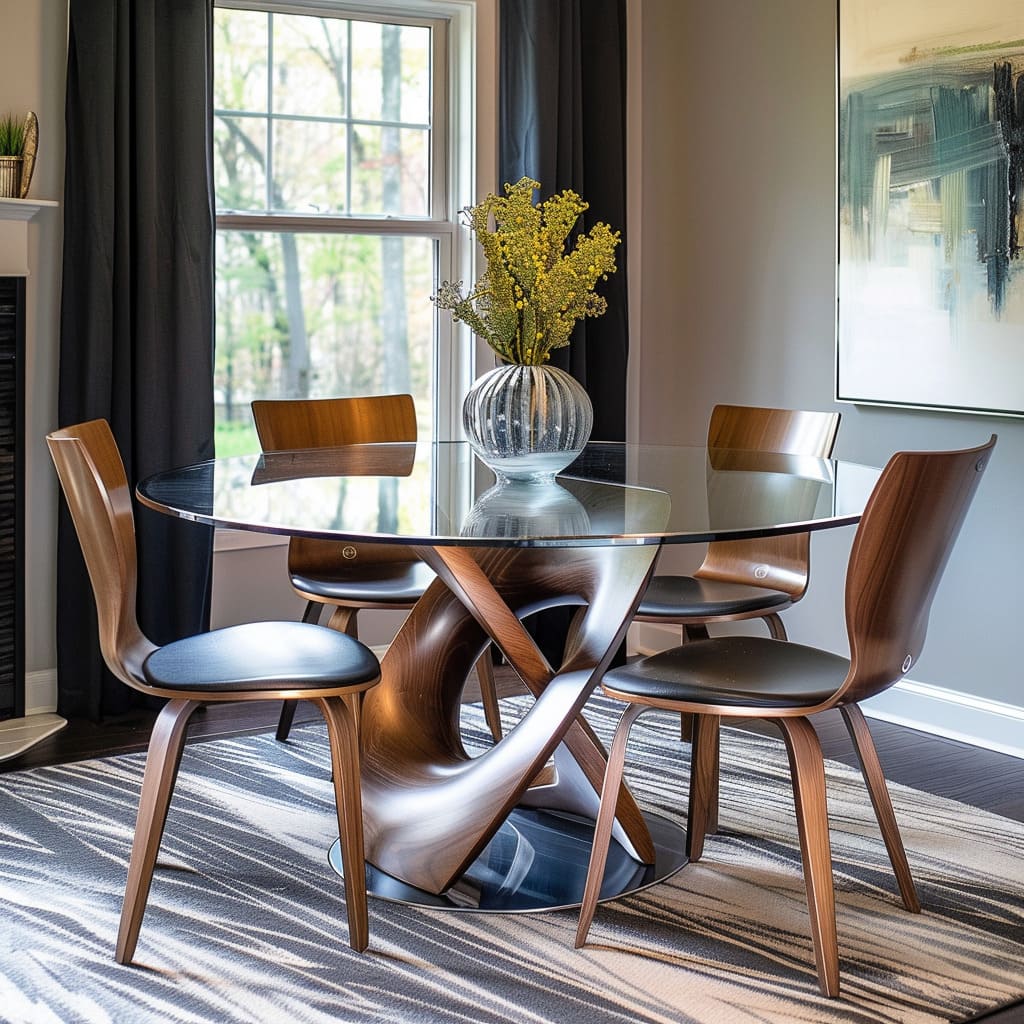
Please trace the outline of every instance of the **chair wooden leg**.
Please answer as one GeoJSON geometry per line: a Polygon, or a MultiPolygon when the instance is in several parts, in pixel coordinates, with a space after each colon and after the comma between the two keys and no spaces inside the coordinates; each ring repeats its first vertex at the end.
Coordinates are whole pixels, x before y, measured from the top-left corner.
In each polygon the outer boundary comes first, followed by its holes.
{"type": "Polygon", "coordinates": [[[493,670],[491,646],[488,645],[478,659],[476,663],[476,670],[486,723],[494,740],[498,742],[502,737],[502,726],[493,670]]]}
{"type": "MultiPolygon", "coordinates": [[[[276,740],[282,742],[288,739],[293,722],[298,701],[285,701],[282,706],[275,735],[276,740]]],[[[305,623],[318,623],[324,606],[321,602],[309,600],[300,620],[305,623]]]]}
{"type": "Polygon", "coordinates": [[[714,715],[695,715],[696,728],[691,753],[691,764],[688,815],[686,837],[686,853],[690,862],[697,862],[702,855],[705,835],[713,833],[712,818],[717,819],[717,808],[719,761],[719,717],[714,715]]]}
{"type": "Polygon", "coordinates": [[[187,731],[188,720],[200,703],[192,700],[178,699],[167,703],[158,716],[150,739],[120,921],[115,957],[118,963],[127,964],[133,960],[169,806],[173,792],[187,731]]]}
{"type": "MultiPolygon", "coordinates": [[[[681,625],[681,638],[683,645],[693,640],[709,639],[709,633],[705,625],[681,625]]],[[[686,712],[680,714],[680,737],[683,742],[692,743],[695,725],[695,716],[686,712]]]]}
{"type": "Polygon", "coordinates": [[[358,640],[358,608],[336,606],[327,622],[327,627],[347,634],[358,640]]]}
{"type": "Polygon", "coordinates": [[[683,743],[693,743],[695,720],[696,716],[688,712],[682,712],[680,715],[680,738],[683,743]]]}
{"type": "Polygon", "coordinates": [[[608,756],[591,853],[575,940],[575,947],[580,948],[585,945],[590,926],[596,909],[604,874],[624,768],[625,755],[629,733],[634,722],[645,709],[645,705],[631,704],[626,709],[616,729],[608,756]]]}
{"type": "Polygon", "coordinates": [[[282,742],[288,739],[293,722],[298,702],[294,699],[283,702],[275,735],[276,740],[282,742]]]}
{"type": "Polygon", "coordinates": [[[840,710],[858,756],[865,781],[904,905],[911,913],[920,913],[921,907],[881,766],[867,723],[859,706],[851,704],[841,706],[840,710]]]}
{"type": "Polygon", "coordinates": [[[826,996],[833,997],[839,994],[839,969],[834,896],[823,756],[816,732],[806,717],[776,719],[785,740],[791,769],[805,883],[810,917],[811,933],[820,988],[826,996]]]}
{"type": "Polygon", "coordinates": [[[316,702],[325,718],[330,745],[344,877],[350,947],[359,952],[365,950],[369,941],[369,935],[360,777],[359,704],[363,694],[356,693],[337,698],[319,698],[316,702]]]}
{"type": "Polygon", "coordinates": [[[768,627],[770,634],[774,639],[784,641],[788,640],[788,635],[782,620],[778,614],[774,613],[762,616],[768,627]]]}
{"type": "Polygon", "coordinates": [[[324,606],[321,602],[310,600],[307,604],[302,616],[301,621],[305,623],[309,623],[318,624],[323,610],[324,606]]]}

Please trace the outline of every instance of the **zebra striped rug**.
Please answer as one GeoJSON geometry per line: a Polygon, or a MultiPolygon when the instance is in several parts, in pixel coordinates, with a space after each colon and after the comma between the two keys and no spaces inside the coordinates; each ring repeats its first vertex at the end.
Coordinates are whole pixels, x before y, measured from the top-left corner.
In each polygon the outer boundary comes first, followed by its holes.
{"type": "MultiPolygon", "coordinates": [[[[486,915],[428,911],[371,899],[371,946],[362,956],[347,948],[342,886],[325,862],[334,827],[324,731],[310,724],[279,745],[270,734],[195,744],[186,751],[134,967],[119,967],[111,959],[144,757],[130,755],[0,776],[0,1020],[13,1024],[82,1024],[340,1022],[585,1024],[799,1022],[927,1022],[959,1020],[1024,994],[1024,826],[956,803],[893,786],[894,801],[925,910],[919,917],[902,911],[860,777],[841,765],[828,764],[843,996],[825,1000],[816,989],[784,748],[779,741],[730,730],[723,733],[722,832],[707,842],[704,860],[651,889],[600,907],[585,950],[572,949],[576,913],[486,915]]],[[[676,720],[651,714],[637,726],[627,775],[642,804],[676,820],[682,818],[687,782],[676,720]]],[[[618,711],[596,700],[586,714],[607,739],[618,711]]],[[[464,714],[468,737],[486,742],[478,708],[464,714]]]]}

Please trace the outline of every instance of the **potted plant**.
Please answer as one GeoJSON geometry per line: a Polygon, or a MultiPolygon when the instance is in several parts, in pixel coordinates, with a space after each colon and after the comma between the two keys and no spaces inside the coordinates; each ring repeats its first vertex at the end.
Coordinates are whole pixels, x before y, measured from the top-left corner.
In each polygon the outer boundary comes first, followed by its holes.
{"type": "Polygon", "coordinates": [[[570,189],[535,205],[532,194],[541,184],[525,177],[513,185],[506,184],[503,198],[490,193],[482,202],[464,211],[465,221],[482,246],[488,268],[466,295],[461,283],[444,282],[433,299],[438,308],[450,311],[455,322],[464,322],[493,349],[503,364],[476,380],[463,405],[463,424],[473,449],[498,475],[513,478],[551,477],[571,462],[587,443],[593,423],[593,409],[584,388],[570,375],[548,364],[551,351],[568,344],[573,327],[579,318],[600,316],[607,308],[606,300],[595,291],[598,282],[616,270],[615,249],[621,237],[602,221],[578,236],[570,249],[567,244],[578,217],[589,205],[570,189]]]}
{"type": "Polygon", "coordinates": [[[9,198],[16,198],[20,196],[23,155],[25,136],[25,124],[9,113],[0,117],[0,197],[9,198]]]}
{"type": "Polygon", "coordinates": [[[23,198],[27,195],[34,165],[38,141],[38,123],[35,113],[30,111],[23,122],[10,113],[0,116],[0,198],[23,198]]]}

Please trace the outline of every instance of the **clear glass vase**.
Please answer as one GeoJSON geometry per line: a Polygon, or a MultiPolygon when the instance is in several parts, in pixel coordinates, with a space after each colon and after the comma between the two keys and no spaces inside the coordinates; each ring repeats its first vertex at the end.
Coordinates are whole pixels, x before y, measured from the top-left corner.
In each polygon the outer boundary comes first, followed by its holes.
{"type": "Polygon", "coordinates": [[[502,365],[480,377],[467,393],[463,406],[463,423],[468,440],[476,453],[498,476],[510,479],[550,478],[570,464],[585,447],[593,427],[593,410],[589,397],[581,384],[565,371],[549,366],[502,365]]]}

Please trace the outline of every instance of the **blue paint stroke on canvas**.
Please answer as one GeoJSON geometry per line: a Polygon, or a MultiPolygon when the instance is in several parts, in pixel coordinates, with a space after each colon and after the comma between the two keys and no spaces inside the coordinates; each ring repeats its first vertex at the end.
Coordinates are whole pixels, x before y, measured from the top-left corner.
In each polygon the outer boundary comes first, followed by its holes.
{"type": "Polygon", "coordinates": [[[943,277],[937,284],[937,305],[955,316],[961,295],[966,264],[970,258],[983,272],[990,308],[997,319],[1003,311],[1010,277],[1021,269],[1020,205],[1024,184],[1024,77],[1007,59],[984,63],[938,61],[911,66],[858,83],[847,94],[841,114],[841,203],[852,249],[850,254],[859,261],[900,261],[899,234],[888,231],[895,206],[904,238],[931,236],[942,254],[943,277]]]}

